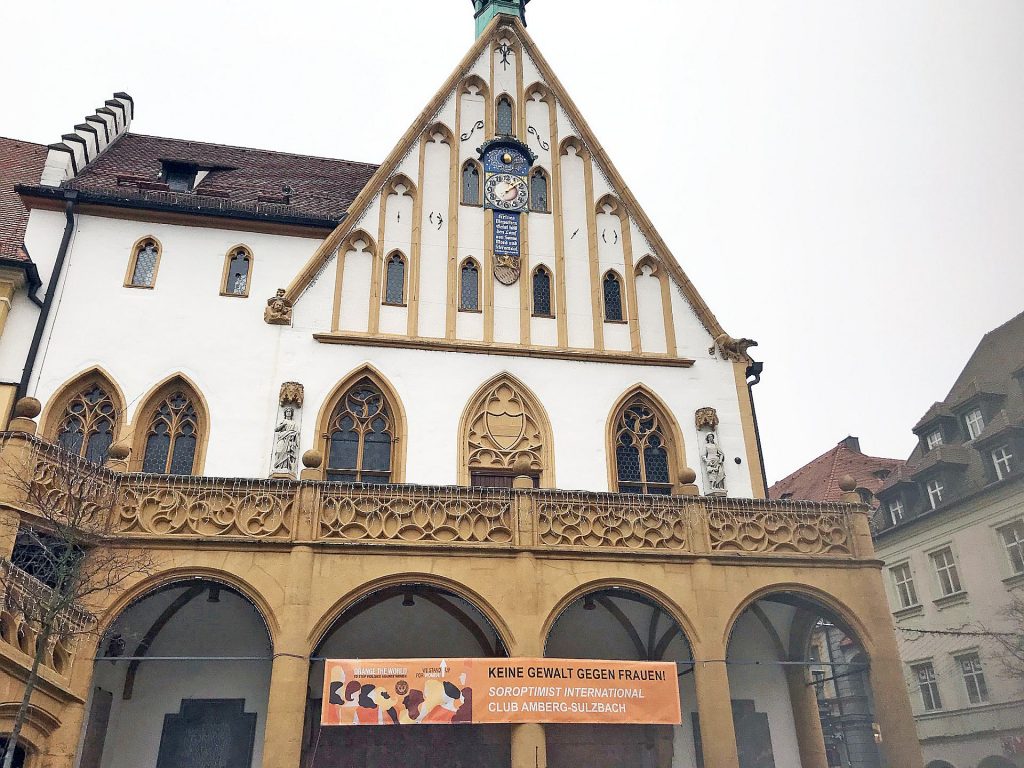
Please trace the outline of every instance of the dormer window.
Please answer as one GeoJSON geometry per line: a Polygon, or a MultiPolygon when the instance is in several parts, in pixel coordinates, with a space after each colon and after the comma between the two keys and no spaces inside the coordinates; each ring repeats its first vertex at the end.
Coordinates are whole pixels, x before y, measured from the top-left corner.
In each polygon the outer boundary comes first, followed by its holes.
{"type": "Polygon", "coordinates": [[[942,502],[945,489],[943,485],[939,479],[931,479],[926,485],[930,509],[935,510],[942,502]]]}
{"type": "Polygon", "coordinates": [[[162,180],[172,192],[190,192],[194,189],[197,172],[196,166],[180,162],[163,161],[162,180]]]}
{"type": "Polygon", "coordinates": [[[976,439],[982,432],[985,426],[984,418],[980,408],[975,408],[966,414],[965,419],[965,424],[970,440],[976,439]]]}
{"type": "Polygon", "coordinates": [[[1008,445],[1004,445],[997,448],[991,452],[991,456],[993,464],[998,480],[1002,480],[1011,473],[1013,456],[1008,445]]]}
{"type": "Polygon", "coordinates": [[[935,430],[927,434],[926,441],[927,449],[932,450],[943,444],[943,438],[940,430],[935,430]]]}
{"type": "Polygon", "coordinates": [[[903,521],[905,509],[901,500],[897,499],[890,502],[887,507],[890,520],[892,525],[895,526],[903,521]]]}

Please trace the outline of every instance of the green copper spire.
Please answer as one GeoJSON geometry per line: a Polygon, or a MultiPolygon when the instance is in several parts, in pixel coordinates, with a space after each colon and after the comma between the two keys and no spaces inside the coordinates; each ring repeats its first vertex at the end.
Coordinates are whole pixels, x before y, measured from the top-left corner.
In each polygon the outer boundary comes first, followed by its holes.
{"type": "Polygon", "coordinates": [[[530,0],[472,0],[475,12],[476,30],[476,37],[479,38],[483,31],[495,16],[503,14],[518,17],[526,25],[525,6],[530,0]]]}

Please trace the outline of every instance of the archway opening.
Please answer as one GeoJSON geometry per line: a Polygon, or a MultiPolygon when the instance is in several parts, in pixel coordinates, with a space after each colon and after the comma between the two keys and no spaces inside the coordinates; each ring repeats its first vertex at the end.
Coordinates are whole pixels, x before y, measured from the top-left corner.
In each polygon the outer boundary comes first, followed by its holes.
{"type": "MultiPolygon", "coordinates": [[[[12,764],[12,768],[24,768],[26,764],[27,754],[25,747],[20,742],[14,746],[14,755],[12,764]]],[[[7,750],[10,744],[10,735],[0,736],[0,766],[6,758],[7,750]]]]}
{"type": "Polygon", "coordinates": [[[978,768],[1018,768],[1015,764],[1008,759],[1001,756],[993,755],[985,758],[978,764],[978,768]]]}
{"type": "Polygon", "coordinates": [[[508,657],[505,643],[485,614],[468,600],[454,592],[434,585],[410,582],[374,590],[349,607],[332,623],[317,647],[311,660],[301,763],[302,768],[346,768],[424,766],[450,767],[473,764],[503,768],[511,765],[510,727],[505,725],[457,724],[444,721],[443,712],[419,712],[421,704],[396,689],[387,692],[401,724],[398,728],[372,724],[392,722],[391,716],[368,711],[374,707],[354,706],[352,724],[320,728],[326,659],[481,658],[508,657]],[[425,720],[436,724],[418,724],[412,720],[425,720]]]}
{"type": "Polygon", "coordinates": [[[587,766],[591,768],[690,768],[697,765],[695,731],[697,721],[691,646],[683,630],[671,614],[649,596],[628,588],[610,587],[589,592],[570,603],[555,620],[546,639],[545,656],[555,658],[603,659],[642,661],[668,661],[676,663],[682,710],[682,725],[598,725],[582,724],[546,725],[547,763],[552,768],[587,766]]]}
{"type": "Polygon", "coordinates": [[[826,764],[831,768],[879,768],[881,764],[874,731],[874,707],[868,675],[869,662],[863,647],[851,627],[824,603],[799,593],[782,591],[761,597],[746,608],[734,624],[726,655],[740,768],[774,768],[781,765],[826,764]]]}
{"type": "Polygon", "coordinates": [[[924,768],[956,768],[952,764],[946,761],[942,760],[935,760],[928,763],[924,768]]]}
{"type": "Polygon", "coordinates": [[[203,578],[170,582],[135,601],[115,620],[102,639],[95,668],[79,768],[176,768],[182,765],[257,768],[262,764],[262,750],[272,663],[272,642],[263,617],[249,599],[228,584],[203,578]]]}

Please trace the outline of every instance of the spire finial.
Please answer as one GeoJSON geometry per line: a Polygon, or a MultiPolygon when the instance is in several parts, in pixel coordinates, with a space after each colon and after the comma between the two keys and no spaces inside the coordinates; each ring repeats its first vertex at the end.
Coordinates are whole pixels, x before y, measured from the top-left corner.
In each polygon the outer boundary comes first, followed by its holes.
{"type": "Polygon", "coordinates": [[[500,15],[506,15],[518,17],[525,26],[526,22],[525,13],[525,5],[531,0],[472,0],[475,14],[476,28],[476,37],[479,38],[483,31],[494,17],[500,15]]]}

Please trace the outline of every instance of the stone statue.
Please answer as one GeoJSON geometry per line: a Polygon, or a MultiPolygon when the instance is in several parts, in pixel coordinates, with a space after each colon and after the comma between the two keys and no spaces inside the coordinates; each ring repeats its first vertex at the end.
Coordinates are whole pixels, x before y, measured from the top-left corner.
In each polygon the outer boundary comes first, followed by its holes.
{"type": "Polygon", "coordinates": [[[725,456],[718,445],[715,432],[707,432],[702,448],[701,457],[704,468],[707,483],[706,490],[707,495],[726,495],[726,489],[725,456]]]}
{"type": "Polygon", "coordinates": [[[269,324],[288,325],[291,323],[292,315],[292,302],[285,295],[285,289],[278,288],[276,292],[275,296],[267,300],[267,304],[264,315],[265,322],[269,324]]]}
{"type": "Polygon", "coordinates": [[[293,477],[298,464],[299,440],[299,426],[294,417],[295,412],[293,407],[285,407],[283,411],[283,418],[275,428],[275,439],[273,465],[273,474],[287,474],[293,477]]]}

